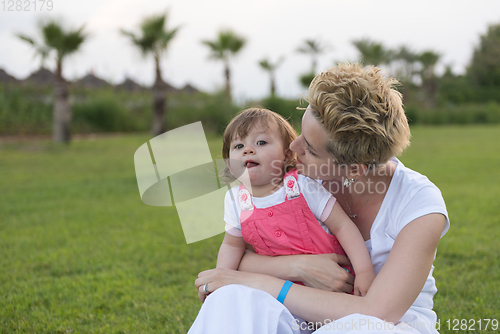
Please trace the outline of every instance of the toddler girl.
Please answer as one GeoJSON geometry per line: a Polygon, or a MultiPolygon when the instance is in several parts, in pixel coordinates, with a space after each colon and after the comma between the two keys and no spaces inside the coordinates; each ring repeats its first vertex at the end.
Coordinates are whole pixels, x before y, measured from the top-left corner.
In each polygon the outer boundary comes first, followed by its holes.
{"type": "MultiPolygon", "coordinates": [[[[336,253],[348,256],[356,273],[353,291],[355,295],[365,295],[375,276],[370,257],[360,232],[331,194],[317,182],[307,177],[296,174],[294,153],[288,147],[297,136],[290,124],[281,116],[266,109],[251,108],[243,111],[234,118],[227,127],[223,136],[223,157],[226,161],[225,176],[240,181],[242,185],[234,187],[226,193],[224,219],[226,223],[226,233],[218,254],[217,267],[236,270],[248,244],[252,245],[256,253],[271,256],[283,255],[336,253]]],[[[352,272],[352,268],[346,267],[347,271],[352,272]]]]}

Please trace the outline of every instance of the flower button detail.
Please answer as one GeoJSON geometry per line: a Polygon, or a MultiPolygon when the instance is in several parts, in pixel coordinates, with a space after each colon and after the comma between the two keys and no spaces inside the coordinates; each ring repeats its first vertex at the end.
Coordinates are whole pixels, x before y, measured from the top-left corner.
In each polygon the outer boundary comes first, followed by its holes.
{"type": "Polygon", "coordinates": [[[269,217],[272,217],[273,216],[273,212],[271,211],[269,211],[268,214],[269,217]]]}
{"type": "Polygon", "coordinates": [[[275,235],[276,237],[280,237],[281,236],[281,232],[282,231],[279,230],[275,231],[275,235]]]}
{"type": "Polygon", "coordinates": [[[289,180],[287,183],[287,187],[289,188],[293,188],[293,187],[295,183],[293,180],[289,180]]]}
{"type": "Polygon", "coordinates": [[[246,193],[243,193],[241,197],[242,201],[246,201],[248,197],[246,193]]]}

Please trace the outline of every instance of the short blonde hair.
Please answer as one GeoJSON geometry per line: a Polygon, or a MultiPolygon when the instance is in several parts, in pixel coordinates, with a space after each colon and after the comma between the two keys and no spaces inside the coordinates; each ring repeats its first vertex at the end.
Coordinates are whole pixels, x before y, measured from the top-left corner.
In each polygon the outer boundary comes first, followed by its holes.
{"type": "Polygon", "coordinates": [[[308,100],[314,114],[328,132],[329,136],[326,149],[333,157],[337,164],[364,164],[371,166],[386,163],[391,157],[399,155],[409,144],[410,134],[409,125],[403,109],[401,94],[393,88],[398,83],[396,79],[384,77],[380,69],[372,66],[362,67],[356,63],[352,64],[346,63],[331,68],[317,75],[310,84],[308,100]]]}
{"type": "MultiPolygon", "coordinates": [[[[272,131],[275,129],[279,132],[285,151],[289,148],[290,144],[297,138],[297,134],[289,122],[280,115],[267,109],[259,108],[249,108],[241,112],[232,119],[226,128],[223,135],[223,142],[222,155],[225,160],[229,159],[230,153],[231,143],[236,137],[245,138],[252,129],[256,126],[262,126],[265,131],[272,131]]],[[[291,160],[285,162],[284,169],[284,173],[296,166],[296,160],[294,153],[291,160]]],[[[230,182],[236,179],[231,174],[228,168],[226,167],[223,173],[223,177],[230,182]]]]}

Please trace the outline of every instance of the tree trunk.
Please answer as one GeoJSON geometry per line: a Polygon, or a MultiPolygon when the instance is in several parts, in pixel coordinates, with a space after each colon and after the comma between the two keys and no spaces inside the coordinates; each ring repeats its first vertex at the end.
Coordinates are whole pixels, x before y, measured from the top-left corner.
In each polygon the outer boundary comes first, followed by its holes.
{"type": "Polygon", "coordinates": [[[274,97],[275,95],[276,90],[274,74],[273,72],[270,72],[270,85],[271,97],[274,97]]]}
{"type": "Polygon", "coordinates": [[[427,84],[427,107],[433,109],[431,108],[435,108],[436,104],[436,83],[434,73],[432,69],[429,74],[429,76],[427,84]]]}
{"type": "Polygon", "coordinates": [[[225,95],[229,102],[230,101],[232,100],[231,91],[230,75],[230,71],[229,64],[227,63],[225,63],[225,75],[226,79],[225,90],[225,95]]]}
{"type": "Polygon", "coordinates": [[[69,96],[67,83],[62,76],[62,59],[58,59],[57,62],[54,85],[54,95],[53,118],[53,141],[59,143],[69,143],[70,137],[71,109],[69,103],[69,96]]]}
{"type": "Polygon", "coordinates": [[[156,76],[154,84],[152,88],[153,102],[152,134],[152,135],[157,136],[165,132],[166,130],[165,120],[166,112],[166,85],[162,78],[160,66],[159,56],[155,54],[156,76]]]}

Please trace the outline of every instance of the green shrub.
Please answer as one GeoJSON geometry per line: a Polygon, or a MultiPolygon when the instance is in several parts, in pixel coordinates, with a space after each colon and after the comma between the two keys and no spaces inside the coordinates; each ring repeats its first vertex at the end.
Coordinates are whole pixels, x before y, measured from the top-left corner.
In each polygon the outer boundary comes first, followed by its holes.
{"type": "Polygon", "coordinates": [[[5,86],[0,85],[0,135],[49,134],[51,130],[52,108],[52,94],[46,90],[38,90],[31,86],[22,87],[13,85],[5,86]]]}
{"type": "Polygon", "coordinates": [[[459,124],[463,125],[472,124],[500,123],[500,104],[496,102],[491,102],[487,104],[464,104],[454,105],[450,104],[446,106],[432,109],[420,108],[412,106],[406,108],[406,114],[410,121],[410,124],[425,124],[434,125],[455,124],[459,124]]]}
{"type": "Polygon", "coordinates": [[[141,123],[136,122],[127,110],[125,106],[120,103],[115,97],[109,96],[103,96],[88,101],[81,104],[77,104],[73,105],[73,115],[74,125],[88,131],[106,132],[129,131],[137,131],[141,130],[141,123]]]}
{"type": "Polygon", "coordinates": [[[177,94],[172,94],[168,99],[168,105],[166,121],[168,129],[172,129],[198,121],[202,122],[205,131],[212,132],[222,133],[225,127],[232,118],[241,108],[233,104],[225,97],[223,93],[219,93],[211,94],[199,92],[194,94],[181,93],[177,94]]]}
{"type": "Polygon", "coordinates": [[[418,123],[420,119],[418,109],[412,106],[405,108],[405,113],[407,117],[409,125],[418,123]]]}
{"type": "Polygon", "coordinates": [[[304,100],[291,100],[278,97],[269,97],[265,99],[260,102],[262,107],[266,108],[275,112],[281,115],[287,119],[296,129],[299,129],[301,124],[301,120],[305,110],[299,109],[296,107],[302,108],[306,108],[308,103],[304,100]]]}

